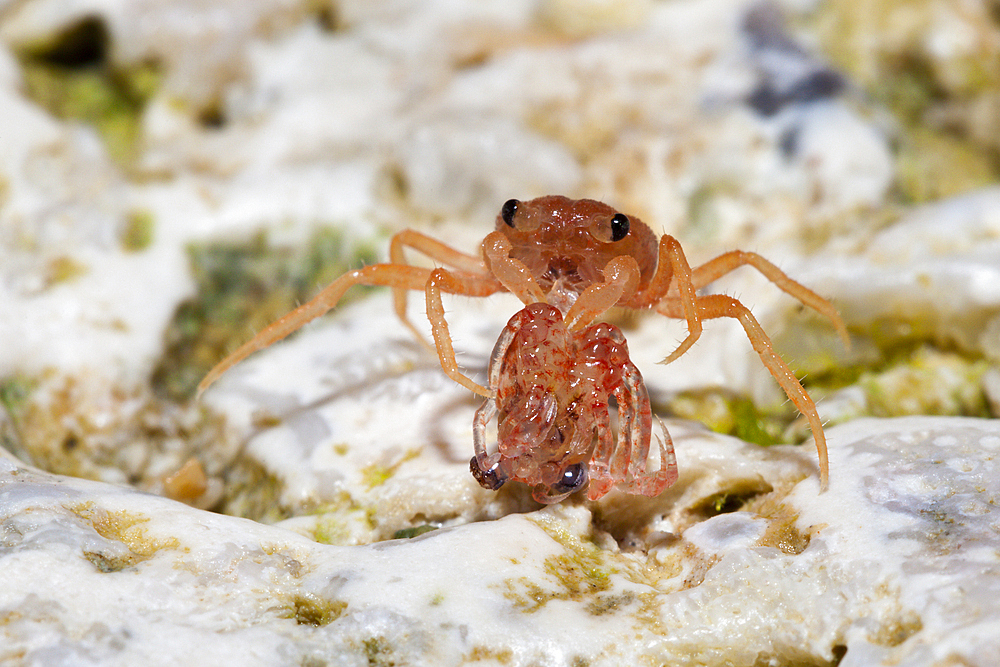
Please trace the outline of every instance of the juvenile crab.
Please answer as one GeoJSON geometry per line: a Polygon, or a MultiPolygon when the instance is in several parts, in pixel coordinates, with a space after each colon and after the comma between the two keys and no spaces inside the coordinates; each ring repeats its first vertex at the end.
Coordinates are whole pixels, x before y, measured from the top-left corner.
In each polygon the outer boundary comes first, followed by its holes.
{"type": "Polygon", "coordinates": [[[847,345],[849,335],[831,303],[789,277],[755,252],[729,251],[692,270],[676,238],[665,234],[659,238],[641,221],[594,200],[547,196],[527,201],[509,200],[502,206],[494,230],[483,239],[480,257],[463,253],[421,233],[404,229],[390,240],[390,262],[349,271],[322,290],[314,299],[279,319],[214,367],[199,384],[199,393],[240,360],[276,342],[335,306],[352,285],[391,286],[398,317],[420,340],[424,339],[406,316],[407,290],[423,290],[435,346],[443,371],[456,382],[487,399],[474,420],[476,454],[470,465],[479,483],[495,489],[508,478],[533,484],[536,499],[551,503],[584,486],[590,476],[590,498],[600,497],[615,483],[630,492],[655,496],[677,478],[670,438],[661,443],[657,471],[647,470],[651,417],[642,378],[629,360],[623,335],[608,324],[591,325],[612,306],[650,310],[687,321],[688,335],[662,363],[669,363],[687,351],[702,334],[702,320],[729,316],[739,321],[763,363],[809,423],[819,455],[821,487],[827,486],[828,466],[825,438],[815,404],[772,346],[756,319],[738,299],[720,294],[699,295],[696,291],[740,266],[751,265],[782,290],[830,319],[847,345]],[[490,360],[488,389],[468,378],[458,368],[440,293],[482,297],[509,290],[526,305],[506,326],[490,360]],[[485,446],[485,424],[497,413],[501,414],[498,454],[489,455],[485,446]],[[445,266],[432,269],[411,266],[405,263],[404,248],[410,248],[445,266]],[[609,437],[608,396],[616,395],[620,414],[617,443],[609,437]]]}

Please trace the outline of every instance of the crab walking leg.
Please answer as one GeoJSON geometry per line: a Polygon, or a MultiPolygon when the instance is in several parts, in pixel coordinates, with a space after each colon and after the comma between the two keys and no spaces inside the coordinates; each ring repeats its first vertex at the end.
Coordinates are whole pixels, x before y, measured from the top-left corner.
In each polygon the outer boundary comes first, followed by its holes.
{"type": "Polygon", "coordinates": [[[486,429],[488,424],[498,413],[496,398],[488,398],[475,414],[473,424],[473,437],[475,454],[470,463],[470,469],[475,479],[485,488],[497,490],[506,482],[506,475],[500,468],[499,464],[503,455],[498,451],[491,455],[486,448],[486,429]]]}
{"type": "MultiPolygon", "coordinates": [[[[475,275],[489,275],[483,260],[479,257],[458,251],[435,239],[415,230],[402,230],[391,237],[389,252],[391,264],[408,265],[404,252],[405,247],[421,253],[427,257],[450,268],[475,275]]],[[[407,316],[408,287],[392,287],[395,312],[399,318],[418,340],[430,349],[434,349],[424,336],[413,324],[407,316]]]]}
{"type": "Polygon", "coordinates": [[[198,385],[197,395],[202,393],[230,368],[250,355],[283,339],[309,322],[334,308],[347,290],[356,285],[385,286],[401,289],[423,289],[430,275],[430,269],[389,264],[377,264],[348,272],[328,285],[311,300],[275,321],[229,355],[210,370],[198,385]]]}
{"type": "Polygon", "coordinates": [[[610,415],[607,410],[599,410],[594,413],[597,446],[590,465],[590,482],[588,490],[588,499],[593,501],[601,498],[614,486],[615,480],[611,473],[612,457],[615,451],[615,443],[611,433],[610,415]]]}
{"type": "Polygon", "coordinates": [[[524,311],[519,311],[508,323],[502,331],[491,353],[488,369],[488,384],[491,395],[495,395],[498,389],[504,369],[503,363],[511,344],[515,337],[517,332],[522,326],[527,317],[524,311]]]}
{"type": "Polygon", "coordinates": [[[613,259],[603,268],[604,282],[592,284],[583,291],[565,315],[564,321],[567,329],[573,331],[583,329],[622,299],[631,295],[635,290],[639,280],[639,267],[632,257],[623,255],[613,259]]]}
{"type": "Polygon", "coordinates": [[[485,297],[497,292],[500,287],[492,277],[467,274],[456,274],[442,268],[432,270],[425,286],[426,312],[432,327],[432,334],[442,369],[452,380],[479,395],[487,398],[491,397],[491,391],[462,374],[458,367],[441,296],[442,291],[459,295],[485,297]]]}
{"type": "Polygon", "coordinates": [[[526,305],[546,302],[546,297],[528,268],[520,261],[508,256],[513,247],[510,241],[500,232],[491,232],[484,240],[482,244],[483,254],[489,269],[495,277],[505,288],[516,296],[526,305]]]}
{"type": "Polygon", "coordinates": [[[619,405],[619,429],[618,448],[625,447],[627,451],[627,476],[624,484],[634,492],[651,497],[658,495],[678,478],[677,467],[672,443],[667,434],[667,441],[659,441],[659,468],[651,475],[647,469],[652,430],[652,418],[647,391],[637,368],[631,363],[624,369],[622,385],[615,392],[619,405]]]}
{"type": "Polygon", "coordinates": [[[791,278],[770,261],[753,252],[734,250],[723,254],[693,269],[691,278],[695,289],[699,289],[742,266],[747,265],[752,266],[779,288],[830,320],[837,331],[846,349],[850,350],[851,346],[850,338],[843,320],[831,302],[791,278]]]}
{"type": "Polygon", "coordinates": [[[688,329],[688,335],[673,352],[660,362],[664,364],[670,363],[684,354],[699,339],[702,332],[702,326],[695,303],[696,297],[696,289],[693,283],[691,269],[679,241],[666,233],[660,240],[656,273],[646,289],[631,300],[629,305],[640,308],[650,307],[666,295],[672,286],[680,299],[688,329]]]}
{"type": "MultiPolygon", "coordinates": [[[[821,490],[826,490],[828,485],[829,469],[827,449],[824,430],[814,402],[789,367],[773,349],[769,338],[751,312],[738,299],[725,295],[698,296],[697,303],[701,319],[711,319],[725,317],[737,319],[743,327],[753,347],[766,367],[792,402],[806,418],[812,431],[819,459],[821,490]]],[[[657,305],[657,311],[668,317],[679,318],[683,308],[675,298],[667,298],[657,305]]]]}

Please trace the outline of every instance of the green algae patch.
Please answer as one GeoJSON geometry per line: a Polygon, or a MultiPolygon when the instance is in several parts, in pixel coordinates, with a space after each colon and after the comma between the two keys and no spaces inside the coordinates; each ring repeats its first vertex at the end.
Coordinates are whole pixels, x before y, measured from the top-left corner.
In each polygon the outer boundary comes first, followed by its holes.
{"type": "Polygon", "coordinates": [[[817,11],[808,21],[820,40],[821,47],[837,66],[862,85],[873,100],[889,109],[897,120],[897,194],[903,202],[925,202],[971,190],[1000,180],[1000,150],[998,104],[1000,93],[1000,27],[988,3],[969,3],[958,0],[833,0],[817,5],[817,11]],[[937,48],[946,39],[954,48],[937,48]]]}
{"type": "Polygon", "coordinates": [[[24,461],[49,472],[115,483],[127,482],[143,486],[162,483],[162,470],[176,470],[197,453],[210,468],[214,467],[212,452],[218,451],[225,438],[222,421],[196,405],[180,406],[154,396],[146,385],[122,385],[98,376],[65,375],[49,370],[34,376],[14,376],[0,382],[0,399],[10,418],[0,423],[0,439],[24,461]]]}
{"type": "Polygon", "coordinates": [[[0,445],[16,456],[30,462],[31,458],[24,446],[24,438],[25,420],[30,408],[29,400],[38,383],[27,376],[13,375],[0,380],[0,404],[8,418],[0,421],[0,445]]]}
{"type": "Polygon", "coordinates": [[[97,16],[88,16],[69,26],[59,33],[20,47],[17,51],[21,64],[26,95],[58,118],[78,120],[94,127],[104,142],[110,156],[122,166],[132,165],[141,153],[142,114],[148,101],[159,88],[162,77],[157,62],[145,62],[127,65],[115,65],[110,60],[111,40],[106,25],[97,16]]]}
{"type": "Polygon", "coordinates": [[[66,508],[91,525],[97,533],[106,539],[124,544],[130,553],[126,556],[109,556],[94,552],[86,552],[84,556],[102,572],[115,572],[149,559],[163,549],[180,549],[180,542],[175,538],[156,538],[148,536],[145,525],[151,520],[148,516],[124,510],[111,511],[98,507],[92,502],[66,508]]]}
{"type": "Polygon", "coordinates": [[[983,149],[966,139],[917,125],[906,127],[905,133],[898,141],[896,153],[896,185],[901,202],[916,204],[935,201],[1000,182],[1000,151],[993,153],[983,149]]]}
{"type": "Polygon", "coordinates": [[[970,359],[955,352],[942,351],[923,345],[908,359],[879,371],[863,373],[857,384],[865,391],[871,415],[881,417],[913,415],[970,416],[990,417],[982,380],[990,365],[983,359],[970,359]]]}
{"type": "Polygon", "coordinates": [[[759,408],[748,397],[721,388],[679,392],[661,408],[669,415],[700,422],[713,431],[733,436],[766,447],[783,441],[782,434],[796,416],[794,409],[783,404],[766,411],[759,408]]]}
{"type": "Polygon", "coordinates": [[[227,468],[225,475],[225,496],[218,509],[224,514],[245,518],[264,523],[275,523],[291,516],[291,511],[281,505],[281,498],[283,483],[256,461],[244,456],[227,468]]]}
{"type": "Polygon", "coordinates": [[[433,531],[438,529],[438,527],[430,524],[423,524],[423,525],[397,530],[393,535],[392,539],[410,539],[433,531]]]}
{"type": "Polygon", "coordinates": [[[917,415],[987,417],[991,416],[984,386],[984,376],[991,367],[990,362],[955,350],[943,349],[921,341],[904,341],[886,350],[883,357],[876,363],[846,367],[815,376],[808,387],[817,399],[846,387],[854,387],[860,390],[863,401],[857,413],[843,416],[850,419],[865,416],[890,417],[917,415]]]}
{"type": "MultiPolygon", "coordinates": [[[[872,353],[867,355],[863,363],[826,365],[812,370],[802,378],[803,387],[817,403],[839,391],[849,388],[858,394],[850,410],[832,416],[833,424],[863,417],[893,417],[915,415],[993,417],[984,386],[986,373],[994,364],[979,356],[934,343],[917,328],[903,337],[895,335],[893,325],[873,325],[870,331],[856,333],[860,340],[870,341],[872,353]]],[[[720,388],[679,392],[655,408],[657,412],[702,423],[711,430],[763,446],[791,442],[803,443],[812,439],[805,421],[789,401],[763,407],[756,405],[748,397],[720,388]]]]}
{"type": "Polygon", "coordinates": [[[338,619],[344,613],[348,606],[346,602],[341,600],[327,600],[315,595],[307,594],[299,594],[292,597],[288,615],[301,625],[308,625],[316,627],[322,627],[338,619]]]}
{"type": "MultiPolygon", "coordinates": [[[[370,245],[348,241],[341,229],[322,225],[316,229],[306,243],[298,247],[278,246],[271,243],[264,232],[244,241],[218,241],[192,244],[188,249],[192,273],[197,285],[197,295],[179,306],[165,334],[165,353],[153,374],[153,385],[158,393],[179,401],[190,399],[194,395],[197,384],[212,367],[256,331],[260,330],[314,295],[319,289],[351,268],[373,263],[377,257],[370,245]]],[[[348,291],[341,303],[345,303],[365,293],[365,287],[348,291]]]]}

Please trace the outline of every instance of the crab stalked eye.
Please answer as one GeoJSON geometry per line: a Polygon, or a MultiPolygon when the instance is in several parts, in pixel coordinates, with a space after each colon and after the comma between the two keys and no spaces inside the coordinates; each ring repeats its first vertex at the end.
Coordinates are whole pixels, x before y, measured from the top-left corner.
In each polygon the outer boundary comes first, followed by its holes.
{"type": "Polygon", "coordinates": [[[586,465],[582,463],[569,464],[563,471],[559,480],[553,487],[553,491],[561,494],[575,491],[583,487],[588,481],[588,474],[586,465]]]}
{"type": "Polygon", "coordinates": [[[611,240],[614,242],[620,241],[628,235],[630,228],[630,223],[629,219],[625,214],[617,213],[611,218],[611,240]]]}
{"type": "Polygon", "coordinates": [[[510,227],[514,228],[514,219],[519,203],[517,199],[510,199],[504,203],[501,209],[501,219],[510,227]]]}

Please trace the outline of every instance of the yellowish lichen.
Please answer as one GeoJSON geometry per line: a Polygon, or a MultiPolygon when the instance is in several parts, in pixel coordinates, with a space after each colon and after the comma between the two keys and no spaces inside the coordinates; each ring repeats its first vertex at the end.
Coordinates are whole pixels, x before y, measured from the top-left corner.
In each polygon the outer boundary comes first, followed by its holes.
{"type": "Polygon", "coordinates": [[[46,287],[51,287],[60,284],[72,281],[86,274],[88,270],[86,265],[66,255],[61,255],[50,259],[46,266],[45,281],[46,287]]]}
{"type": "Polygon", "coordinates": [[[923,624],[919,615],[912,611],[904,612],[900,611],[897,615],[891,617],[869,634],[869,641],[876,645],[891,647],[898,646],[909,638],[923,629],[923,624]]]}
{"type": "Polygon", "coordinates": [[[380,462],[376,462],[364,467],[360,470],[363,481],[369,489],[382,485],[393,476],[402,464],[419,456],[421,450],[417,449],[410,449],[397,458],[391,463],[387,464],[380,462]]]}
{"type": "Polygon", "coordinates": [[[348,492],[342,490],[332,498],[310,509],[309,513],[315,517],[311,537],[319,543],[337,545],[367,544],[375,539],[373,534],[374,526],[373,517],[375,509],[362,504],[348,492]]]}
{"type": "Polygon", "coordinates": [[[789,555],[796,555],[802,553],[809,544],[811,536],[799,530],[797,526],[798,513],[783,501],[793,484],[756,497],[744,505],[743,509],[754,513],[767,520],[767,527],[758,545],[774,547],[789,555]]]}
{"type": "Polygon", "coordinates": [[[149,537],[145,524],[149,522],[150,518],[141,514],[124,510],[109,511],[91,502],[67,507],[67,509],[90,524],[98,534],[106,539],[122,543],[128,548],[130,555],[124,557],[117,555],[111,556],[95,552],[85,552],[85,557],[89,560],[102,572],[111,572],[120,570],[151,558],[160,551],[166,549],[180,549],[180,544],[176,537],[165,538],[149,537]]]}
{"type": "Polygon", "coordinates": [[[464,662],[471,662],[489,661],[498,663],[501,665],[507,665],[512,663],[514,656],[512,649],[505,647],[499,649],[490,647],[480,646],[474,646],[464,657],[464,662]]]}
{"type": "Polygon", "coordinates": [[[615,581],[652,587],[664,580],[676,577],[681,570],[678,560],[668,558],[659,560],[638,554],[624,554],[616,550],[601,547],[591,536],[580,536],[559,518],[545,512],[532,514],[532,520],[562,547],[562,552],[545,558],[543,566],[544,578],[534,579],[526,576],[508,579],[504,584],[504,596],[519,610],[529,613],[537,611],[553,600],[581,602],[585,610],[594,615],[605,615],[632,608],[638,599],[637,594],[630,590],[615,590],[615,581]]]}
{"type": "Polygon", "coordinates": [[[134,210],[127,215],[119,236],[119,241],[123,250],[133,253],[145,251],[152,243],[154,238],[155,218],[152,212],[145,210],[134,210]]]}

